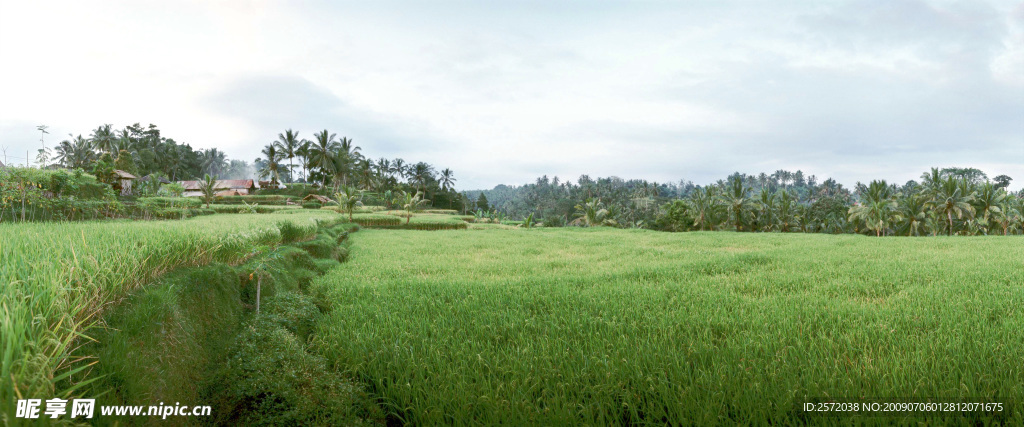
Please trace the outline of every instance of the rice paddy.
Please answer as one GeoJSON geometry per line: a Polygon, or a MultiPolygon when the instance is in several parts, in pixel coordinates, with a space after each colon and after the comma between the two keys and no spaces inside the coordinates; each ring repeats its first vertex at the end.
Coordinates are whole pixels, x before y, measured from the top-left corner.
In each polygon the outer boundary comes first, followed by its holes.
{"type": "Polygon", "coordinates": [[[74,346],[88,339],[88,329],[105,307],[115,303],[129,291],[172,269],[206,264],[215,261],[230,263],[238,262],[260,247],[301,238],[316,232],[316,222],[341,222],[341,216],[331,212],[306,210],[287,215],[216,215],[180,221],[0,224],[0,301],[0,357],[0,413],[11,413],[16,398],[23,397],[69,397],[81,384],[74,381],[80,363],[72,358],[74,346]],[[57,390],[57,383],[72,385],[57,390]]]}
{"type": "Polygon", "coordinates": [[[315,347],[335,365],[367,385],[394,421],[418,424],[681,424],[788,423],[801,416],[798,405],[815,399],[936,400],[1004,403],[1003,422],[1020,423],[1024,388],[1024,245],[1014,237],[889,239],[857,236],[727,233],[672,233],[609,229],[507,229],[471,227],[473,231],[410,232],[366,229],[354,235],[350,263],[314,281],[311,289],[332,306],[313,337],[315,347]]]}

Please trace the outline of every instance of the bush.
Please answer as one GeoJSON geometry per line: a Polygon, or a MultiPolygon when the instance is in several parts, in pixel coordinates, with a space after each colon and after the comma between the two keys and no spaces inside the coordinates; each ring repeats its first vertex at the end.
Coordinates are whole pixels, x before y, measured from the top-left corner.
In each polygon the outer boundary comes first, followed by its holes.
{"type": "Polygon", "coordinates": [[[307,209],[319,209],[323,206],[321,203],[315,202],[306,202],[302,204],[302,208],[307,209]]]}
{"type": "Polygon", "coordinates": [[[142,197],[137,199],[136,204],[139,208],[149,210],[157,208],[200,208],[203,202],[197,198],[173,197],[142,197]]]}
{"type": "Polygon", "coordinates": [[[286,205],[287,200],[297,201],[296,197],[290,197],[278,195],[250,195],[248,196],[218,196],[213,199],[213,203],[220,204],[242,205],[243,203],[258,203],[262,205],[286,205]]]}

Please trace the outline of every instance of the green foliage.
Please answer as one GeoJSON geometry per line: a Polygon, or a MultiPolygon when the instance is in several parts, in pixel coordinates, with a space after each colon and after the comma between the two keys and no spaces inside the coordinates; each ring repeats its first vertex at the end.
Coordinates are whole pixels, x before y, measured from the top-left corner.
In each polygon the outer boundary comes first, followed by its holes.
{"type": "Polygon", "coordinates": [[[213,201],[216,191],[217,176],[211,176],[207,173],[199,183],[198,186],[202,194],[204,202],[205,202],[208,209],[211,202],[213,201]]]}
{"type": "Polygon", "coordinates": [[[321,203],[317,202],[306,202],[302,204],[302,208],[307,209],[319,209],[323,206],[321,203]]]}
{"type": "Polygon", "coordinates": [[[231,204],[240,205],[246,203],[258,203],[267,206],[285,206],[289,200],[298,200],[294,197],[282,195],[252,195],[250,196],[218,196],[214,198],[214,203],[218,204],[227,205],[231,204]]]}
{"type": "Polygon", "coordinates": [[[84,174],[79,170],[71,172],[63,170],[43,170],[28,168],[6,167],[0,169],[0,223],[14,221],[56,221],[109,218],[119,216],[125,208],[117,200],[110,186],[98,182],[93,176],[84,174]]]}
{"type": "Polygon", "coordinates": [[[162,186],[159,191],[160,194],[165,194],[171,197],[181,197],[184,192],[184,186],[178,183],[174,182],[162,186]]]}
{"type": "Polygon", "coordinates": [[[340,210],[348,214],[350,223],[353,219],[353,213],[357,206],[362,206],[361,197],[362,199],[362,194],[355,187],[347,186],[342,186],[339,192],[335,194],[335,199],[338,202],[340,210]]]}
{"type": "Polygon", "coordinates": [[[113,186],[116,182],[116,175],[114,171],[115,169],[113,159],[109,153],[105,153],[100,156],[99,160],[92,169],[92,174],[96,177],[99,182],[113,186]]]}
{"type": "Polygon", "coordinates": [[[137,206],[143,209],[170,208],[187,208],[191,209],[200,208],[202,203],[199,199],[191,198],[157,197],[141,197],[136,200],[136,206],[137,206]]]}
{"type": "Polygon", "coordinates": [[[122,149],[118,153],[118,155],[114,163],[114,169],[124,171],[133,174],[137,174],[138,172],[135,162],[132,155],[127,151],[122,149]]]}

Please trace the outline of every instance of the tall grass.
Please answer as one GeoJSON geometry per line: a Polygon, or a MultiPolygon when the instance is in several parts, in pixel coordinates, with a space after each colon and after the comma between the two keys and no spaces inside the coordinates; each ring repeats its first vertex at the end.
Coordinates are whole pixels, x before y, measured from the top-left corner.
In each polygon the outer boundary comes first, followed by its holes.
{"type": "Polygon", "coordinates": [[[88,331],[105,307],[116,302],[131,290],[172,269],[206,264],[214,261],[232,263],[243,259],[258,247],[281,242],[281,224],[290,224],[289,233],[316,233],[316,221],[341,222],[341,216],[329,212],[309,211],[300,215],[217,215],[174,222],[128,222],[17,224],[0,224],[0,335],[0,410],[4,423],[12,423],[16,398],[70,398],[82,384],[82,376],[90,361],[71,359],[74,347],[89,339],[88,331]],[[70,384],[57,390],[56,384],[70,384]]]}
{"type": "MultiPolygon", "coordinates": [[[[422,424],[468,423],[526,425],[596,424],[800,424],[798,404],[815,398],[940,399],[1004,403],[1013,415],[1003,423],[1020,424],[1024,398],[1024,246],[1019,238],[874,239],[858,236],[708,233],[667,234],[640,230],[589,229],[481,230],[472,232],[442,231],[430,234],[368,229],[355,235],[349,268],[332,271],[312,284],[323,300],[334,302],[329,316],[319,324],[314,344],[327,358],[365,382],[378,395],[394,420],[422,424]]],[[[921,421],[917,419],[881,418],[877,423],[921,421]]],[[[967,415],[955,423],[978,422],[967,415]]]]}

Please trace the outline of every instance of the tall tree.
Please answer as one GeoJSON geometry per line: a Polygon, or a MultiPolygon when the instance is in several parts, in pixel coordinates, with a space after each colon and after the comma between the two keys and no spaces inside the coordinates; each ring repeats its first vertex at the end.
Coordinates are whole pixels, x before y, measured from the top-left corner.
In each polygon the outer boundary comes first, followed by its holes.
{"type": "Polygon", "coordinates": [[[942,216],[946,218],[948,227],[947,234],[952,236],[954,229],[953,215],[960,219],[965,216],[972,217],[975,211],[973,206],[970,204],[973,199],[972,195],[964,192],[964,188],[961,184],[964,179],[953,176],[949,176],[942,180],[941,184],[934,195],[929,204],[942,216]]]}
{"type": "Polygon", "coordinates": [[[338,144],[335,139],[337,134],[329,133],[326,129],[322,131],[314,134],[314,140],[309,149],[310,157],[310,166],[317,169],[322,178],[322,183],[325,188],[327,185],[327,181],[334,173],[334,167],[333,154],[338,148],[338,144]]]}
{"type": "Polygon", "coordinates": [[[111,154],[117,150],[117,139],[114,134],[111,124],[105,124],[94,130],[90,138],[93,145],[93,148],[103,153],[111,154]]]}
{"type": "Polygon", "coordinates": [[[294,171],[294,162],[293,160],[296,156],[296,152],[301,148],[301,142],[298,136],[298,132],[292,130],[292,129],[288,129],[283,133],[279,133],[278,139],[275,143],[283,159],[289,159],[288,171],[290,172],[294,171]]]}

